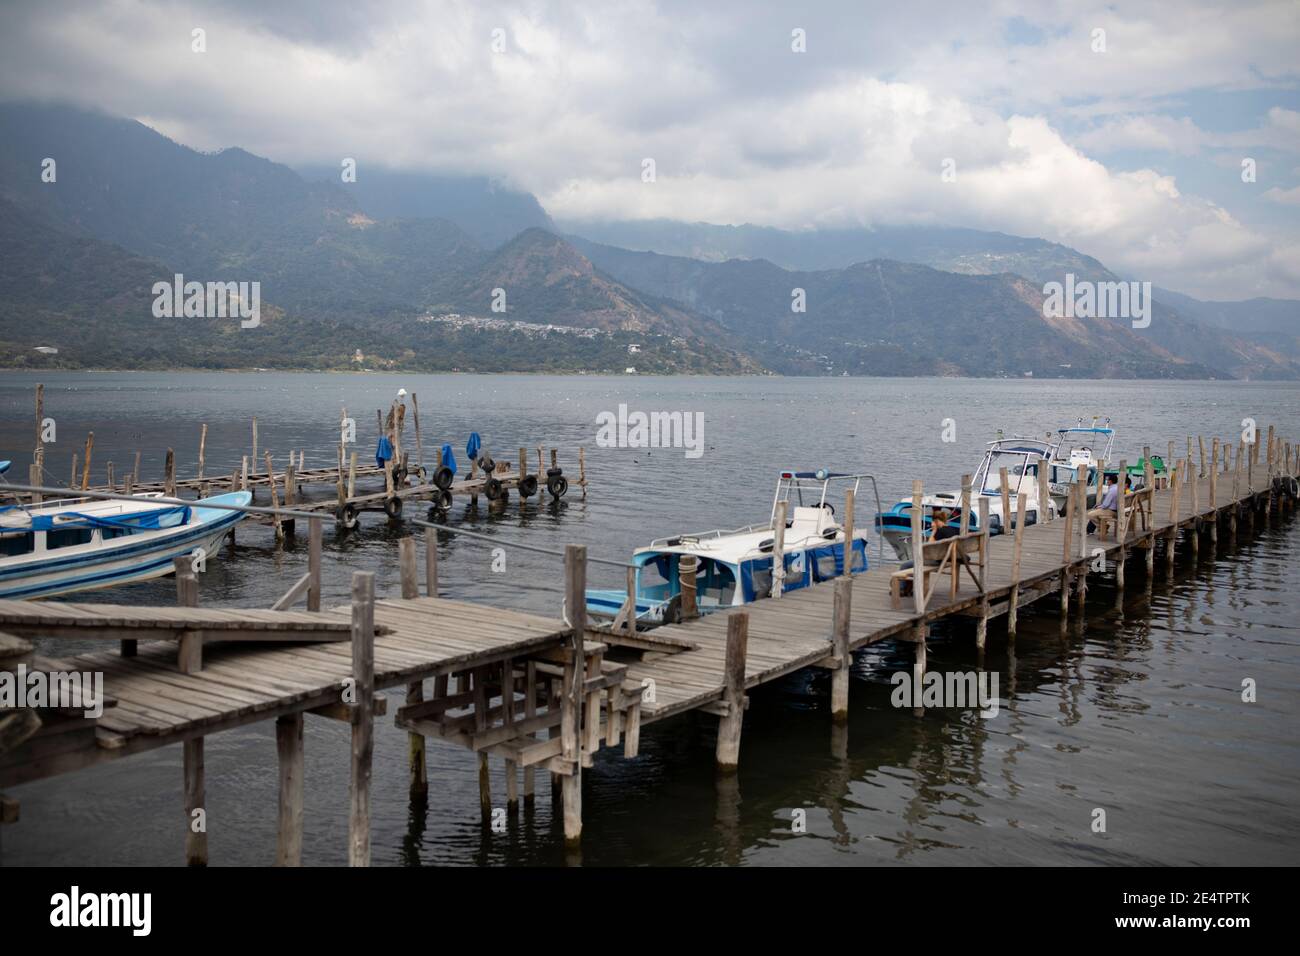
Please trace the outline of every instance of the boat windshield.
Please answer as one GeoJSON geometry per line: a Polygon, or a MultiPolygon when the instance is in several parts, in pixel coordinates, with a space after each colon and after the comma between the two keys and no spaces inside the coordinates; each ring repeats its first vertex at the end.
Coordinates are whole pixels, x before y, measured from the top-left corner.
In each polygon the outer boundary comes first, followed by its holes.
{"type": "Polygon", "coordinates": [[[1000,495],[1002,490],[1000,475],[1001,469],[1006,468],[1008,475],[1009,492],[1014,493],[1022,489],[1022,480],[1027,476],[1032,480],[1036,480],[1039,464],[1047,450],[1042,444],[1028,445],[1019,444],[1014,446],[990,448],[975,475],[972,484],[979,494],[1000,495]]]}

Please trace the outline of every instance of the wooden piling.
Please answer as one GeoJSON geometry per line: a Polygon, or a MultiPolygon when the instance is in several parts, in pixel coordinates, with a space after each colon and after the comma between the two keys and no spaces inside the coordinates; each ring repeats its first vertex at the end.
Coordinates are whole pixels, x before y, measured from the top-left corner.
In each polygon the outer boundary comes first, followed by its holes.
{"type": "MultiPolygon", "coordinates": [[[[186,861],[188,866],[206,866],[208,862],[208,851],[204,769],[204,738],[200,736],[184,741],[183,746],[183,767],[186,819],[186,861]]],[[[188,554],[174,557],[173,565],[175,574],[178,606],[195,607],[198,603],[198,586],[188,554]]],[[[182,673],[195,674],[201,669],[202,653],[202,634],[185,631],[180,638],[178,666],[182,673]]]]}
{"type": "Polygon", "coordinates": [[[284,542],[284,531],[280,516],[278,512],[279,506],[277,488],[273,471],[271,454],[268,449],[265,453],[271,507],[276,510],[272,517],[276,544],[284,542]]]}
{"type": "Polygon", "coordinates": [[[1128,524],[1126,519],[1127,471],[1127,459],[1121,459],[1118,466],[1116,505],[1115,533],[1118,550],[1116,557],[1115,577],[1117,590],[1121,597],[1125,587],[1125,577],[1128,524]]]}
{"type": "Polygon", "coordinates": [[[849,698],[849,684],[852,659],[850,651],[850,627],[853,587],[852,579],[847,574],[834,582],[835,591],[833,601],[832,656],[835,662],[835,668],[832,672],[831,707],[832,719],[837,722],[846,722],[848,718],[849,698]]]}
{"type": "Polygon", "coordinates": [[[924,541],[923,528],[923,483],[917,478],[913,483],[911,517],[912,563],[913,569],[912,580],[915,612],[919,615],[924,613],[925,607],[924,541]]]}
{"type": "Polygon", "coordinates": [[[422,446],[422,436],[419,418],[418,407],[418,400],[415,392],[411,392],[413,420],[416,446],[417,466],[422,474],[424,467],[424,462],[422,446]]]}
{"type": "MultiPolygon", "coordinates": [[[[428,791],[426,767],[426,741],[422,734],[410,732],[408,736],[409,754],[409,795],[412,800],[424,800],[428,791]]],[[[407,536],[399,540],[399,562],[401,595],[404,600],[419,598],[418,563],[415,538],[407,536]]],[[[424,699],[423,679],[408,683],[406,693],[406,705],[410,706],[421,703],[424,699]]]]}
{"type": "MultiPolygon", "coordinates": [[[[980,563],[978,569],[978,585],[981,595],[978,610],[979,614],[976,624],[976,647],[980,652],[985,648],[987,633],[987,624],[990,611],[986,583],[986,569],[990,534],[989,513],[989,499],[982,494],[978,500],[980,531],[982,538],[980,549],[980,563]]],[[[1009,524],[1009,511],[1003,511],[1003,517],[1009,524]]]]}
{"type": "Polygon", "coordinates": [[[1169,510],[1169,518],[1171,525],[1166,538],[1166,564],[1169,569],[1174,568],[1175,559],[1176,543],[1179,527],[1179,502],[1181,487],[1185,480],[1179,481],[1186,473],[1187,462],[1181,459],[1174,469],[1169,510]]]}
{"type": "MultiPolygon", "coordinates": [[[[173,565],[178,607],[198,607],[198,584],[189,553],[174,557],[173,565]]],[[[183,673],[191,674],[199,672],[202,668],[203,635],[199,632],[187,631],[182,633],[178,643],[178,669],[183,673]]]]}
{"type": "Polygon", "coordinates": [[[90,486],[89,480],[94,442],[94,431],[88,432],[84,450],[84,459],[82,470],[80,486],[81,490],[88,490],[90,486]]]}
{"type": "Polygon", "coordinates": [[[172,448],[168,448],[166,453],[164,475],[164,496],[172,498],[176,497],[175,468],[175,456],[172,448]]]}
{"type": "Polygon", "coordinates": [[[353,688],[356,698],[351,711],[351,760],[349,838],[349,866],[369,866],[371,854],[370,843],[370,795],[373,741],[374,659],[374,573],[357,571],[352,574],[352,628],[351,639],[353,688]]]}
{"type": "Polygon", "coordinates": [[[681,598],[680,605],[680,613],[682,621],[689,621],[699,616],[698,608],[696,576],[699,562],[696,556],[692,554],[680,554],[677,559],[678,563],[678,574],[681,598]]]}
{"type": "Polygon", "coordinates": [[[569,657],[565,664],[561,714],[562,755],[566,766],[562,781],[563,821],[566,844],[573,845],[580,841],[582,829],[582,763],[579,744],[582,698],[585,670],[586,572],[587,552],[585,546],[567,545],[565,551],[566,613],[571,632],[569,657]]]}
{"type": "Polygon", "coordinates": [[[323,534],[322,519],[318,517],[311,517],[308,522],[309,539],[308,558],[308,578],[307,609],[314,612],[320,611],[322,591],[322,542],[323,534]]]}
{"type": "Polygon", "coordinates": [[[276,721],[276,735],[279,770],[279,789],[276,866],[300,866],[303,835],[304,733],[304,719],[302,711],[278,717],[276,721]]]}
{"type": "MultiPolygon", "coordinates": [[[[35,428],[34,463],[37,467],[38,473],[43,469],[44,459],[44,387],[42,383],[37,383],[35,390],[35,428]]],[[[36,481],[33,485],[39,485],[44,482],[36,481]]]]}
{"type": "Polygon", "coordinates": [[[845,494],[843,526],[844,539],[843,554],[843,576],[851,575],[855,525],[855,491],[851,488],[845,494]]]}
{"type": "Polygon", "coordinates": [[[776,504],[772,557],[772,568],[770,590],[771,597],[780,598],[784,589],[784,543],[787,518],[788,501],[781,501],[776,504]]]}
{"type": "MultiPolygon", "coordinates": [[[[725,656],[723,701],[725,712],[719,723],[716,750],[716,765],[720,772],[731,772],[738,768],[740,743],[745,701],[745,674],[749,612],[744,610],[733,611],[727,618],[727,639],[725,656]]],[[[835,596],[839,598],[840,592],[837,588],[835,596]]]]}
{"type": "Polygon", "coordinates": [[[1018,492],[1017,500],[1015,538],[1013,542],[1012,572],[1011,577],[1012,585],[1008,600],[1008,636],[1015,637],[1018,620],[1018,603],[1022,548],[1026,506],[1026,496],[1025,492],[1018,492]]]}
{"type": "Polygon", "coordinates": [[[202,481],[205,477],[205,463],[206,439],[208,427],[206,423],[201,423],[201,429],[198,459],[198,478],[202,481]]]}
{"type": "MultiPolygon", "coordinates": [[[[538,689],[536,671],[536,663],[532,660],[525,663],[524,678],[525,692],[524,715],[526,721],[532,721],[537,715],[537,693],[538,689]]],[[[535,769],[533,765],[527,765],[523,771],[523,798],[525,805],[531,804],[535,797],[535,769]]],[[[534,733],[529,737],[536,737],[534,733]]]]}
{"type": "Polygon", "coordinates": [[[185,846],[186,862],[188,866],[206,866],[208,862],[208,845],[206,827],[204,748],[204,738],[200,736],[183,742],[183,767],[186,820],[186,841],[185,846]]]}

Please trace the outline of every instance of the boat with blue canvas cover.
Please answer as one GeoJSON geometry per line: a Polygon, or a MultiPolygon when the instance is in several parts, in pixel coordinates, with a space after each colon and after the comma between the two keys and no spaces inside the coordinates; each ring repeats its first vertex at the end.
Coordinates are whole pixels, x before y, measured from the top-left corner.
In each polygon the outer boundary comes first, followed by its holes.
{"type": "MultiPolygon", "coordinates": [[[[1007,527],[1013,527],[1018,494],[1026,495],[1025,525],[1031,525],[1056,514],[1057,510],[1050,496],[1046,502],[1039,503],[1038,471],[1050,461],[1056,446],[1049,440],[1017,436],[1010,438],[1000,437],[987,444],[980,464],[973,475],[968,530],[980,531],[979,502],[982,497],[988,501],[990,535],[1000,534],[1007,527]],[[1001,470],[1007,470],[1007,493],[1013,516],[1003,516],[1001,470]]],[[[901,561],[911,561],[913,500],[909,496],[877,516],[876,527],[901,561]]],[[[928,538],[936,519],[960,530],[962,497],[959,491],[928,495],[922,498],[922,533],[928,538]]]]}
{"type": "Polygon", "coordinates": [[[44,598],[154,578],[172,572],[174,558],[185,554],[214,558],[225,535],[246,515],[217,505],[247,506],[251,501],[251,491],[237,491],[183,504],[160,500],[160,494],[141,494],[128,500],[62,499],[39,505],[0,508],[0,598],[17,599],[44,598]]]}
{"type": "Polygon", "coordinates": [[[1098,426],[1099,417],[1093,417],[1091,425],[1085,426],[1081,417],[1075,426],[1064,427],[1057,430],[1048,469],[1049,490],[1059,512],[1064,510],[1066,501],[1077,478],[1079,468],[1087,468],[1088,507],[1093,507],[1094,491],[1097,485],[1096,467],[1099,462],[1107,462],[1114,465],[1113,452],[1115,433],[1109,418],[1098,426]]]}
{"type": "MultiPolygon", "coordinates": [[[[750,603],[773,594],[775,531],[779,504],[785,501],[787,517],[782,546],[782,594],[843,575],[846,548],[845,531],[827,494],[851,483],[856,495],[863,481],[870,481],[874,494],[876,481],[871,475],[834,473],[823,470],[804,472],[787,471],[780,474],[768,522],[734,529],[721,529],[657,539],[633,554],[636,625],[646,627],[679,620],[682,593],[681,568],[683,558],[696,560],[696,606],[701,615],[750,603]]],[[[587,615],[597,620],[616,620],[629,599],[626,589],[587,589],[586,595],[587,615]]],[[[856,529],[848,545],[850,573],[860,573],[868,568],[868,531],[856,529]]]]}

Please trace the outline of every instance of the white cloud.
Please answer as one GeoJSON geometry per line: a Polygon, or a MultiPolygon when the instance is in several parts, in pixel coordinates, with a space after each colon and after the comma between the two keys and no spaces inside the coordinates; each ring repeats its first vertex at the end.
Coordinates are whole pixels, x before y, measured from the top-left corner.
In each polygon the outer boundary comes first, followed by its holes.
{"type": "MultiPolygon", "coordinates": [[[[0,12],[0,87],[7,95],[67,99],[142,119],[181,142],[206,150],[236,145],[283,162],[334,162],[344,155],[397,167],[483,174],[535,192],[553,215],[569,218],[667,217],[790,227],[928,221],[1031,235],[1073,244],[1119,271],[1220,299],[1261,289],[1300,296],[1291,254],[1296,233],[1264,234],[1220,207],[1182,191],[1169,171],[1111,169],[1096,158],[1135,147],[1187,158],[1212,149],[1300,149],[1300,113],[1277,106],[1242,132],[1210,134],[1189,114],[1171,115],[1169,102],[1194,91],[1295,90],[1296,7],[1285,3],[1075,3],[1051,0],[1027,16],[1044,38],[1034,43],[1009,42],[1007,20],[1025,14],[1013,0],[865,9],[847,0],[798,11],[764,2],[726,10],[683,0],[612,5],[437,2],[401,7],[358,0],[296,7],[249,0],[224,5],[120,0],[111,5],[6,8],[0,12]],[[199,24],[208,31],[208,54],[191,53],[188,31],[199,24]],[[791,27],[808,30],[808,53],[789,51],[791,27]],[[940,164],[949,156],[957,162],[957,183],[940,182],[940,164]],[[656,159],[658,182],[640,182],[642,158],[656,159]],[[1091,51],[1092,28],[1107,30],[1106,53],[1091,51]],[[491,30],[506,30],[507,52],[491,52],[491,30]]],[[[1273,212],[1288,216],[1288,190],[1272,190],[1273,212]]]]}

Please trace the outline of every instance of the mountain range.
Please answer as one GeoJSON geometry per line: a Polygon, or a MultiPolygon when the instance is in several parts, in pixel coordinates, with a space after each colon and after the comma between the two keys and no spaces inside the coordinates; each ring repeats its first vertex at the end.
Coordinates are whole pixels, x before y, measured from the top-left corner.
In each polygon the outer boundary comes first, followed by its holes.
{"type": "Polygon", "coordinates": [[[1102,263],[1060,244],[975,230],[915,227],[789,232],[767,228],[666,222],[555,224],[534,197],[480,177],[433,175],[358,164],[355,182],[344,182],[335,166],[288,167],[237,148],[202,154],[139,123],[62,106],[9,102],[0,112],[0,366],[399,368],[490,371],[609,371],[819,374],[1293,378],[1300,376],[1299,302],[1206,303],[1159,289],[1150,327],[1136,330],[1127,320],[1046,318],[1042,285],[1072,272],[1079,280],[1119,281],[1102,263]],[[178,273],[193,281],[259,281],[263,322],[253,330],[228,320],[156,318],[151,288],[178,273]]]}

